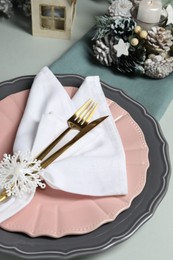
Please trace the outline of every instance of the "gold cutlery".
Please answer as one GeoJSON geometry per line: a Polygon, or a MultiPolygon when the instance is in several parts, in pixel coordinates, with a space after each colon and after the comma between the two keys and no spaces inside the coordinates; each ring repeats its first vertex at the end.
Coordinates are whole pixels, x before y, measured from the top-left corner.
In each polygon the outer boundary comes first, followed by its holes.
{"type": "Polygon", "coordinates": [[[49,145],[36,157],[38,161],[39,160],[42,160],[58,143],[70,130],[75,129],[79,130],[80,131],[86,127],[90,121],[93,115],[97,108],[97,103],[96,103],[91,99],[90,99],[82,105],[74,114],[74,115],[67,120],[68,126],[68,128],[60,135],[49,145]]]}
{"type": "MultiPolygon", "coordinates": [[[[84,127],[76,136],[62,147],[57,151],[45,160],[41,162],[41,168],[45,168],[49,165],[63,153],[75,143],[85,135],[93,129],[107,118],[109,116],[106,116],[99,118],[91,122],[84,127]]],[[[8,198],[6,191],[4,190],[0,195],[0,202],[2,202],[6,199],[8,198]]]]}
{"type": "MultiPolygon", "coordinates": [[[[73,116],[68,119],[68,128],[59,136],[49,145],[35,158],[38,160],[42,160],[55,146],[70,130],[75,129],[79,130],[79,132],[76,136],[57,151],[40,163],[41,168],[45,168],[49,165],[63,153],[68,149],[81,138],[98,125],[108,117],[109,116],[105,116],[97,119],[89,123],[95,111],[96,111],[97,105],[92,99],[90,99],[76,111],[73,116]]],[[[0,202],[1,202],[8,198],[8,196],[6,190],[4,190],[0,195],[0,202]]]]}
{"type": "Polygon", "coordinates": [[[6,199],[8,198],[6,191],[4,190],[0,195],[0,202],[2,202],[6,199]]]}
{"type": "Polygon", "coordinates": [[[63,153],[75,143],[81,138],[98,125],[108,117],[109,116],[106,116],[99,118],[93,121],[88,124],[71,140],[62,147],[57,151],[54,153],[48,158],[41,162],[41,166],[42,168],[46,168],[49,165],[63,153]]]}

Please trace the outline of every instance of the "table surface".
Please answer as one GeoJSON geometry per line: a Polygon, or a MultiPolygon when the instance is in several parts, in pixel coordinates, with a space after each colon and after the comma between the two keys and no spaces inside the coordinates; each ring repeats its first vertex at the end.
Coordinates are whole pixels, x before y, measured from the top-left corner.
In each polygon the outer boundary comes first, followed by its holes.
{"type": "MultiPolygon", "coordinates": [[[[31,32],[31,25],[30,18],[21,19],[20,15],[9,20],[0,17],[0,82],[11,79],[15,77],[26,75],[37,74],[42,67],[46,65],[49,66],[56,60],[69,48],[87,32],[94,24],[96,15],[100,15],[105,13],[107,7],[108,1],[104,0],[89,0],[85,1],[79,1],[77,4],[76,16],[74,21],[71,40],[52,39],[50,38],[32,37],[31,32]]],[[[147,221],[136,233],[124,242],[109,249],[97,255],[92,255],[84,257],[80,257],[81,260],[109,260],[113,259],[124,260],[139,260],[154,259],[161,260],[172,260],[173,254],[172,238],[173,224],[173,208],[172,204],[173,194],[173,181],[171,177],[167,193],[159,205],[152,218],[147,221]]],[[[171,133],[173,133],[173,121],[172,117],[173,111],[173,101],[159,122],[163,133],[169,145],[171,165],[173,161],[173,138],[171,138],[171,133]]],[[[16,260],[20,258],[5,255],[0,255],[1,259],[8,260],[16,260]]]]}

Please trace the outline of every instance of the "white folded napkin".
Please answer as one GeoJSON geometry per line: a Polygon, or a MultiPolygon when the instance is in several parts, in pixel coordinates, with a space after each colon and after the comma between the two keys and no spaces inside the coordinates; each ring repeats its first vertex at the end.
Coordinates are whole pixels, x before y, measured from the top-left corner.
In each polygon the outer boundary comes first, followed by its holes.
{"type": "MultiPolygon", "coordinates": [[[[5,201],[0,203],[0,223],[4,221],[17,213],[29,204],[33,198],[34,194],[34,193],[27,194],[27,193],[23,195],[22,198],[10,197],[6,200],[5,201]]],[[[2,192],[1,189],[0,192],[2,192]]]]}
{"type": "MultiPolygon", "coordinates": [[[[35,78],[31,89],[26,107],[16,137],[14,145],[14,152],[19,151],[31,151],[32,155],[36,156],[51,142],[61,133],[67,128],[67,119],[70,118],[79,107],[91,97],[99,104],[99,106],[93,117],[93,120],[102,116],[109,115],[107,119],[83,137],[50,165],[42,172],[41,176],[45,181],[49,185],[53,188],[62,190],[73,193],[87,195],[98,196],[121,195],[127,194],[127,183],[125,155],[119,134],[111,114],[101,87],[100,81],[98,76],[86,77],[79,89],[72,99],[68,95],[64,88],[58,80],[47,67],[44,67],[35,78]]],[[[57,149],[73,137],[76,132],[72,130],[72,133],[68,134],[56,148],[57,149]]]]}

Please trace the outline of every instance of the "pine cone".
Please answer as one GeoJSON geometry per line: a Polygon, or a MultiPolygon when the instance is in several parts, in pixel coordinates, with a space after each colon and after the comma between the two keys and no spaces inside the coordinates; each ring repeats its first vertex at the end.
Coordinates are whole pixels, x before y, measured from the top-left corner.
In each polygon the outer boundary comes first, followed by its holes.
{"type": "Polygon", "coordinates": [[[164,29],[166,28],[155,26],[157,27],[152,27],[148,32],[147,43],[149,50],[153,50],[151,51],[157,54],[164,52],[168,52],[173,43],[173,37],[170,30],[164,29]]]}
{"type": "Polygon", "coordinates": [[[167,76],[171,73],[173,72],[173,57],[171,57],[167,58],[161,55],[157,55],[151,54],[147,60],[146,60],[144,65],[145,73],[148,76],[152,78],[163,78],[167,76]]]}
{"type": "Polygon", "coordinates": [[[132,7],[132,2],[128,0],[125,1],[123,0],[116,1],[112,0],[112,2],[110,6],[108,8],[108,14],[113,17],[116,16],[130,17],[131,16],[130,11],[130,10],[132,7]]]}
{"type": "Polygon", "coordinates": [[[110,27],[111,29],[111,33],[115,38],[117,40],[121,38],[122,39],[125,41],[128,41],[128,37],[132,34],[134,29],[136,25],[135,21],[133,19],[129,18],[117,17],[111,25],[110,27]]]}
{"type": "Polygon", "coordinates": [[[121,71],[119,72],[127,73],[135,75],[137,74],[139,75],[144,74],[144,62],[146,58],[146,50],[141,45],[138,49],[131,47],[129,49],[129,55],[127,56],[123,55],[119,58],[116,59],[118,60],[114,60],[116,70],[121,71]]]}
{"type": "Polygon", "coordinates": [[[112,65],[112,61],[113,61],[111,57],[111,51],[109,47],[110,46],[108,46],[103,42],[104,40],[105,39],[101,40],[101,39],[96,41],[95,45],[93,45],[94,55],[98,61],[102,64],[107,66],[111,66],[112,65]]]}

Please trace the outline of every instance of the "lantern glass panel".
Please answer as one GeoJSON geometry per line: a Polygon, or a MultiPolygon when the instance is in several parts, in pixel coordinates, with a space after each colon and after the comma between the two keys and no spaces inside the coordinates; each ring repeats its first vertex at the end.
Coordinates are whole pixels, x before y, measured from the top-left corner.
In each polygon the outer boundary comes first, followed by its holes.
{"type": "Polygon", "coordinates": [[[60,6],[46,5],[41,5],[40,8],[40,15],[41,27],[42,29],[57,30],[65,30],[65,23],[66,11],[65,7],[60,6]]]}

